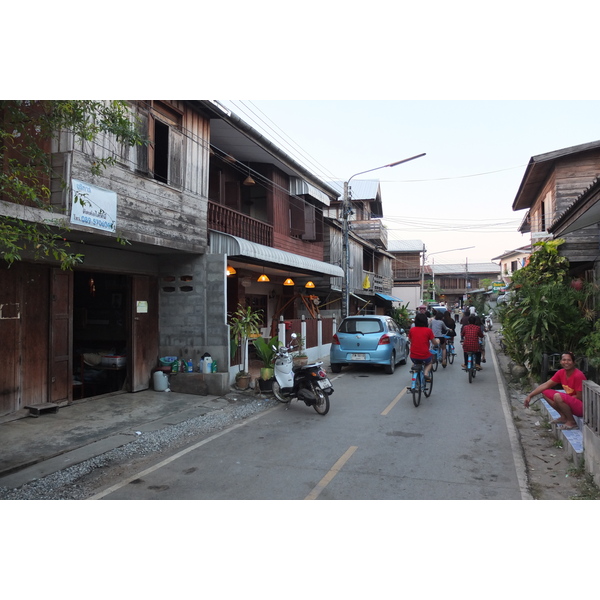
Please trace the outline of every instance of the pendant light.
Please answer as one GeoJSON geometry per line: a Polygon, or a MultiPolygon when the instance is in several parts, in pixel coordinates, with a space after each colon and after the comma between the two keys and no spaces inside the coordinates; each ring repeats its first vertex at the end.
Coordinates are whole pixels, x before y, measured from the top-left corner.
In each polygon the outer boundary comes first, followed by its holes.
{"type": "Polygon", "coordinates": [[[227,276],[234,275],[238,272],[232,266],[228,265],[227,264],[226,274],[227,276]]]}
{"type": "Polygon", "coordinates": [[[305,284],[305,288],[315,288],[315,284],[311,281],[309,281],[305,284]]]}
{"type": "Polygon", "coordinates": [[[257,280],[259,282],[269,282],[270,280],[266,274],[264,273],[262,274],[261,274],[257,280]]]}
{"type": "Polygon", "coordinates": [[[292,279],[288,277],[284,282],[283,285],[286,286],[293,286],[295,285],[293,280],[292,279]]]}
{"type": "Polygon", "coordinates": [[[256,184],[255,180],[251,177],[250,172],[250,168],[248,163],[248,175],[243,182],[243,185],[247,186],[251,186],[256,184]]]}

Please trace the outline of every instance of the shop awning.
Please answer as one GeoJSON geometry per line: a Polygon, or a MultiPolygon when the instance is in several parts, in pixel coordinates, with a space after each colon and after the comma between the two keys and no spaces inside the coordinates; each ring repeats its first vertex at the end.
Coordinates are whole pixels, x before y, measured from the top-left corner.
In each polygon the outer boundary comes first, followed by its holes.
{"type": "Polygon", "coordinates": [[[390,301],[398,302],[402,302],[402,300],[390,295],[388,295],[381,293],[376,293],[376,295],[383,299],[390,301]]]}
{"type": "Polygon", "coordinates": [[[232,257],[243,257],[257,260],[263,263],[272,263],[276,265],[283,265],[301,272],[306,271],[313,273],[339,277],[343,277],[344,273],[341,267],[281,250],[251,242],[242,238],[209,229],[210,243],[210,253],[217,254],[225,254],[232,257]]]}

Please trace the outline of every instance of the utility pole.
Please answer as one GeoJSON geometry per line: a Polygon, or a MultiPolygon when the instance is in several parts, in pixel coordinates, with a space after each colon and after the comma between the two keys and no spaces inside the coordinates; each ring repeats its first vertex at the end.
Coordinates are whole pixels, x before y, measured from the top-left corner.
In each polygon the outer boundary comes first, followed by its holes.
{"type": "Polygon", "coordinates": [[[393,167],[406,162],[425,156],[426,152],[409,158],[354,174],[348,180],[344,182],[342,208],[342,268],[344,272],[342,296],[342,318],[348,317],[349,311],[349,298],[350,294],[349,275],[349,217],[353,212],[351,208],[349,189],[349,183],[354,177],[377,170],[389,167],[393,167]]]}

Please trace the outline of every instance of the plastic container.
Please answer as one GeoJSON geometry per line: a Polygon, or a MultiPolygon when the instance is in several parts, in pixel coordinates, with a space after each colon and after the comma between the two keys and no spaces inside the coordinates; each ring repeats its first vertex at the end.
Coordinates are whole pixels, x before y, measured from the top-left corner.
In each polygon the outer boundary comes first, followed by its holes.
{"type": "Polygon", "coordinates": [[[153,375],[153,386],[155,391],[166,391],[169,387],[169,383],[168,376],[164,372],[160,371],[155,371],[153,375]]]}
{"type": "Polygon", "coordinates": [[[193,364],[192,359],[190,359],[185,363],[186,365],[186,372],[191,373],[193,372],[193,364]]]}
{"type": "Polygon", "coordinates": [[[201,373],[211,373],[212,371],[212,358],[209,353],[205,353],[201,358],[201,373]]]}

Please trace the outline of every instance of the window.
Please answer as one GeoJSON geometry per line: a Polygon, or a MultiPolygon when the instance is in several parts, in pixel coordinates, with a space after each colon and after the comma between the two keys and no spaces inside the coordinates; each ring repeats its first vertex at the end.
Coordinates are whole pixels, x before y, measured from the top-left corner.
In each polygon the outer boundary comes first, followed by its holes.
{"type": "Polygon", "coordinates": [[[290,196],[289,203],[289,213],[290,235],[301,239],[305,241],[323,241],[323,223],[322,212],[318,211],[315,206],[296,196],[290,196]]]}
{"type": "Polygon", "coordinates": [[[148,109],[140,111],[139,115],[144,133],[151,142],[149,147],[138,147],[137,169],[158,181],[174,187],[181,187],[183,183],[183,147],[182,118],[181,114],[171,107],[158,101],[147,101],[148,109]]]}

